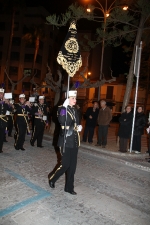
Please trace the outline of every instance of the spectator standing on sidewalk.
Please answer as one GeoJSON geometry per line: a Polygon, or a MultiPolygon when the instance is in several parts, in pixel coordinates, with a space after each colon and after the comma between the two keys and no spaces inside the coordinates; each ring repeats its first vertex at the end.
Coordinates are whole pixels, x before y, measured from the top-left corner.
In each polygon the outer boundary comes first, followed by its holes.
{"type": "Polygon", "coordinates": [[[88,137],[88,142],[91,143],[93,142],[94,129],[95,129],[97,121],[99,111],[99,107],[98,102],[94,102],[93,105],[93,107],[89,107],[86,112],[85,114],[86,120],[86,121],[83,137],[83,142],[86,142],[88,137]]]}
{"type": "Polygon", "coordinates": [[[124,114],[123,112],[121,116],[119,119],[120,126],[119,129],[118,133],[119,139],[119,151],[122,152],[127,152],[127,147],[128,141],[131,135],[132,122],[133,116],[132,112],[131,111],[131,106],[126,106],[124,114]]]}
{"type": "Polygon", "coordinates": [[[106,106],[106,102],[105,100],[101,100],[100,102],[101,108],[99,111],[98,120],[98,126],[99,124],[98,131],[98,144],[97,142],[96,146],[101,146],[101,144],[103,148],[105,148],[107,144],[107,137],[109,124],[112,119],[112,114],[110,108],[106,106]]]}
{"type": "Polygon", "coordinates": [[[137,109],[137,110],[135,118],[134,133],[133,138],[132,151],[135,151],[135,153],[140,153],[141,151],[141,137],[144,133],[144,128],[146,124],[146,121],[145,114],[144,114],[142,106],[139,106],[137,109]]]}
{"type": "Polygon", "coordinates": [[[148,143],[148,151],[145,153],[149,153],[149,158],[148,162],[150,163],[150,118],[148,123],[149,127],[145,130],[147,130],[149,140],[148,143]]]}

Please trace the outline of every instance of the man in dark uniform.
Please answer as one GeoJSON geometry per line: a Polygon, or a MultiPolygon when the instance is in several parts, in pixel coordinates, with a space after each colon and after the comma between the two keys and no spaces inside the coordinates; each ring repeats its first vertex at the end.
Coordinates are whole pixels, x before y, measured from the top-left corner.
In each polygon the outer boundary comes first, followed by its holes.
{"type": "Polygon", "coordinates": [[[0,153],[4,152],[2,151],[3,143],[5,135],[7,124],[7,120],[6,113],[7,111],[11,111],[11,110],[8,106],[3,100],[4,96],[4,90],[2,87],[0,90],[0,153]]]}
{"type": "Polygon", "coordinates": [[[28,116],[27,112],[31,112],[31,107],[30,102],[25,100],[25,96],[24,94],[20,94],[19,97],[19,103],[15,104],[14,103],[15,111],[15,112],[17,116],[16,120],[17,130],[14,136],[15,138],[15,145],[14,145],[16,150],[22,149],[20,150],[24,151],[25,149],[23,147],[23,143],[24,145],[26,131],[28,131],[29,134],[30,132],[30,131],[28,123],[28,116]]]}
{"type": "Polygon", "coordinates": [[[58,119],[61,126],[61,128],[58,141],[58,145],[60,149],[62,156],[61,165],[51,177],[49,177],[49,184],[51,188],[55,188],[55,183],[59,178],[62,175],[66,172],[66,180],[65,187],[64,191],[74,195],[78,194],[74,191],[74,175],[76,170],[77,158],[78,148],[80,144],[79,136],[78,132],[82,130],[82,126],[80,125],[79,124],[79,120],[77,111],[75,107],[74,106],[76,103],[76,98],[77,92],[75,91],[69,91],[69,98],[65,100],[65,101],[62,107],[61,105],[58,110],[58,119]]]}
{"type": "Polygon", "coordinates": [[[48,126],[47,115],[47,107],[45,103],[44,105],[44,98],[46,97],[42,96],[39,96],[39,103],[35,103],[33,106],[32,112],[33,112],[35,118],[34,121],[34,127],[32,135],[30,142],[33,147],[34,145],[34,143],[37,139],[37,147],[43,148],[42,143],[43,137],[45,126],[48,126]]]}
{"type": "Polygon", "coordinates": [[[12,135],[12,131],[14,122],[13,116],[14,118],[12,103],[13,103],[11,99],[5,99],[5,103],[9,105],[7,106],[11,109],[11,113],[9,110],[6,114],[7,114],[7,126],[8,136],[11,137],[12,137],[11,133],[12,135]]]}

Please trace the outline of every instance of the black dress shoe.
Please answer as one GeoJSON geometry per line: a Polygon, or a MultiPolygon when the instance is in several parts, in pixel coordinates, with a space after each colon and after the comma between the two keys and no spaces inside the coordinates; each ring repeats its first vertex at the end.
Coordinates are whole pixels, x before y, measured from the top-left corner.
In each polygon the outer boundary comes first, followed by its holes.
{"type": "Polygon", "coordinates": [[[3,153],[2,149],[0,152],[1,153],[3,153]]]}
{"type": "Polygon", "coordinates": [[[55,184],[51,181],[49,179],[49,185],[51,188],[55,188],[55,184]]]}
{"type": "Polygon", "coordinates": [[[6,140],[2,141],[5,142],[9,142],[6,140]]]}
{"type": "Polygon", "coordinates": [[[34,144],[30,139],[30,142],[31,146],[34,146],[34,144]]]}
{"type": "Polygon", "coordinates": [[[19,150],[19,148],[15,147],[16,150],[19,150]]]}
{"type": "Polygon", "coordinates": [[[25,149],[23,147],[19,149],[23,150],[21,151],[25,151],[25,149]]]}
{"type": "Polygon", "coordinates": [[[39,145],[36,146],[42,148],[45,146],[39,145]]]}
{"type": "Polygon", "coordinates": [[[68,191],[66,190],[64,191],[73,195],[77,195],[77,194],[74,190],[72,191],[68,191]]]}
{"type": "Polygon", "coordinates": [[[7,135],[10,137],[12,137],[12,135],[7,135]]]}

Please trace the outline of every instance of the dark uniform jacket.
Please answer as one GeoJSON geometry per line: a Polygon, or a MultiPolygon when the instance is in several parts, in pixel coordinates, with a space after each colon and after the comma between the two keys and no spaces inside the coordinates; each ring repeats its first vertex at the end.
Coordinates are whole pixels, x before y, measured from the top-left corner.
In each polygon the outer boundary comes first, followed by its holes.
{"type": "Polygon", "coordinates": [[[133,116],[132,112],[126,113],[128,112],[124,112],[119,119],[120,126],[119,129],[118,135],[120,138],[124,138],[126,139],[130,138],[131,134],[132,122],[133,116]]]}
{"type": "MultiPolygon", "coordinates": [[[[36,119],[40,120],[39,119],[43,120],[43,117],[44,116],[48,117],[47,116],[47,105],[46,104],[42,104],[42,105],[38,103],[35,103],[32,108],[32,115],[33,113],[35,117],[35,121],[36,119]],[[38,110],[41,110],[43,113],[43,116],[39,117],[41,116],[38,115],[38,110]]],[[[47,123],[47,118],[46,120],[47,123]]]]}
{"type": "Polygon", "coordinates": [[[16,118],[17,123],[20,123],[28,125],[27,123],[28,121],[28,114],[26,113],[31,112],[31,108],[26,105],[20,103],[16,103],[15,105],[14,103],[15,109],[15,114],[17,114],[17,120],[16,118]]]}
{"type": "Polygon", "coordinates": [[[138,113],[137,111],[135,118],[134,133],[134,135],[140,135],[144,134],[144,128],[146,124],[146,119],[144,113],[138,113]]]}
{"type": "Polygon", "coordinates": [[[62,106],[61,106],[59,107],[58,108],[58,120],[61,126],[60,134],[59,135],[58,144],[57,144],[59,147],[63,147],[64,146],[64,142],[66,139],[65,146],[65,147],[72,148],[76,147],[76,149],[79,145],[79,135],[76,129],[77,125],[79,125],[79,119],[77,111],[77,109],[73,107],[69,106],[67,108],[67,117],[66,115],[62,115],[62,109],[65,113],[66,112],[66,108],[62,106]],[[65,120],[66,122],[66,133],[65,130],[65,120]]]}
{"type": "Polygon", "coordinates": [[[11,113],[12,109],[12,108],[9,107],[8,104],[4,103],[6,102],[0,101],[0,126],[2,127],[6,127],[7,126],[7,122],[6,111],[10,111],[11,113]]]}

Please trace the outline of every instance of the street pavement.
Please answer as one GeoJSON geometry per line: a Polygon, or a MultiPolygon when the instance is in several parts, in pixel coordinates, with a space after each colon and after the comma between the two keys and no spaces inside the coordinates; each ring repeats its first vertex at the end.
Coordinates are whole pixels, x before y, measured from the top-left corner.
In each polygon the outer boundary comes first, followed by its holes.
{"type": "Polygon", "coordinates": [[[1,173],[0,185],[1,189],[0,194],[0,225],[105,225],[150,225],[150,175],[149,164],[145,160],[146,155],[122,154],[116,151],[111,151],[109,149],[103,149],[97,148],[93,145],[84,144],[79,148],[78,163],[75,178],[75,190],[78,194],[74,196],[64,192],[64,186],[65,176],[63,175],[56,183],[54,190],[49,187],[47,176],[49,172],[53,170],[57,163],[57,157],[52,144],[52,137],[46,132],[43,143],[44,148],[31,147],[29,143],[30,137],[26,136],[25,146],[26,151],[16,151],[13,146],[14,138],[8,138],[8,142],[4,144],[4,153],[0,154],[0,175],[1,173]]]}

